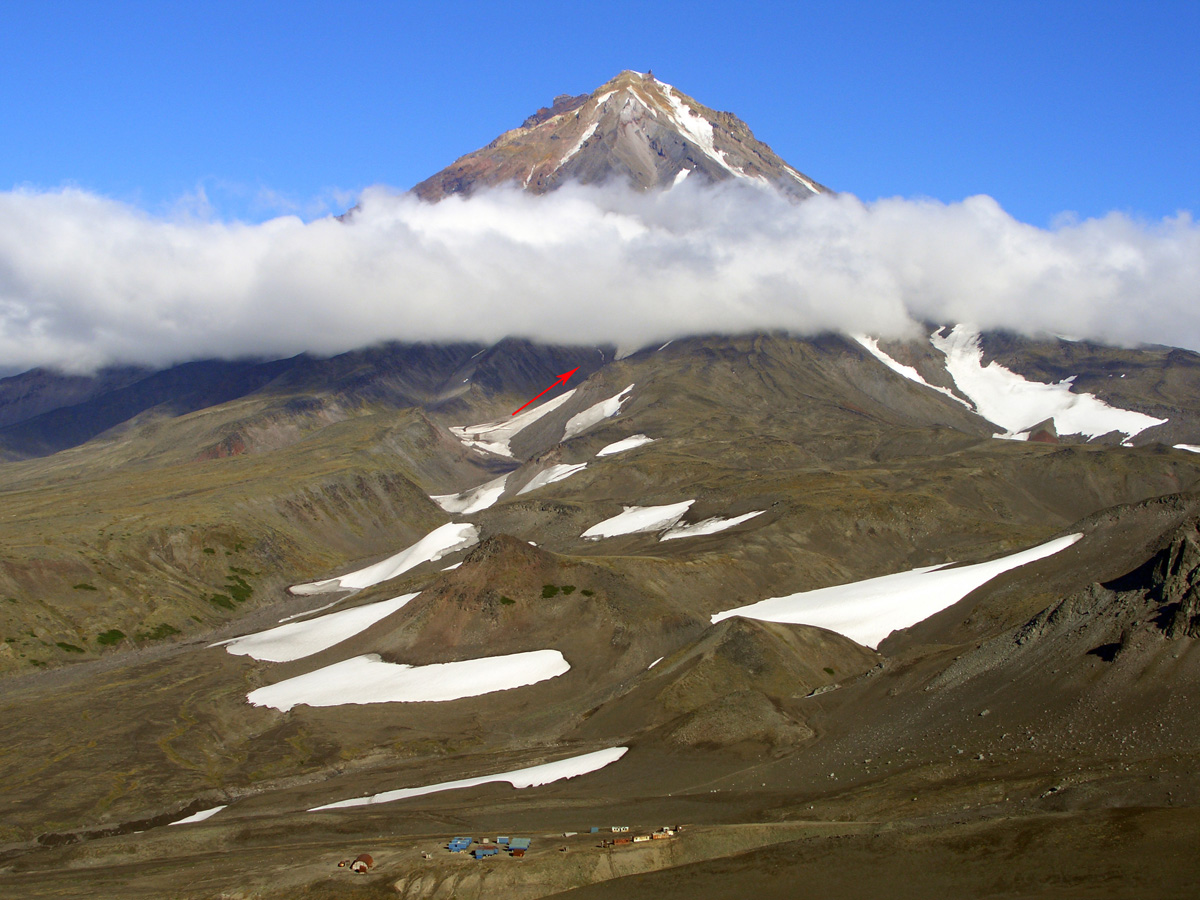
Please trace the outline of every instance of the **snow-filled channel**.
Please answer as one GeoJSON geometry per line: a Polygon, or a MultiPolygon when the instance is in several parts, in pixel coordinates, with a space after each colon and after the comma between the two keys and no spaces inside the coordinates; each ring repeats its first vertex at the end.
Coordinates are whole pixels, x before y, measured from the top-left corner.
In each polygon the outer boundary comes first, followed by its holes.
{"type": "Polygon", "coordinates": [[[522,495],[552,483],[561,481],[586,468],[587,462],[578,464],[559,464],[551,466],[536,475],[518,491],[518,495],[522,495]]]}
{"type": "Polygon", "coordinates": [[[494,505],[503,493],[508,476],[508,473],[498,478],[457,494],[439,495],[431,495],[431,499],[447,512],[453,514],[469,514],[481,511],[494,505]]]}
{"type": "Polygon", "coordinates": [[[596,456],[600,457],[612,455],[636,448],[654,442],[655,439],[649,437],[644,434],[636,434],[629,437],[606,446],[597,452],[596,456]]]}
{"type": "Polygon", "coordinates": [[[659,540],[663,541],[688,537],[714,534],[726,530],[762,514],[765,511],[756,511],[730,518],[714,517],[692,524],[677,524],[664,533],[659,540]]]}
{"type": "Polygon", "coordinates": [[[678,503],[660,506],[641,507],[635,506],[624,507],[624,511],[589,528],[580,536],[585,539],[595,540],[620,535],[650,532],[668,529],[676,524],[696,500],[689,500],[678,503]]]}
{"type": "Polygon", "coordinates": [[[578,435],[600,422],[617,414],[635,385],[631,384],[617,394],[598,403],[573,416],[567,421],[563,437],[564,441],[578,435]]]}
{"type": "Polygon", "coordinates": [[[379,804],[422,795],[491,783],[507,782],[517,789],[539,786],[576,777],[596,771],[622,758],[629,748],[621,746],[602,750],[532,767],[506,772],[410,788],[404,788],[337,802],[316,807],[308,811],[316,811],[379,804]]]}
{"type": "Polygon", "coordinates": [[[483,424],[467,426],[452,426],[449,430],[466,445],[474,449],[514,459],[509,443],[519,432],[567,402],[576,390],[572,389],[555,398],[509,418],[483,424]]]}
{"type": "Polygon", "coordinates": [[[360,590],[393,578],[423,563],[437,560],[451,553],[474,545],[479,540],[479,527],[470,524],[448,523],[431,532],[416,543],[383,561],[345,575],[316,582],[292,586],[289,590],[294,594],[301,595],[350,590],[360,590]]]}
{"type": "Polygon", "coordinates": [[[444,702],[529,685],[564,674],[571,668],[559,650],[540,650],[507,655],[420,666],[384,662],[376,653],[359,656],[252,691],[246,696],[251,705],[272,707],[284,712],[302,703],[314,707],[392,702],[444,702]]]}
{"type": "Polygon", "coordinates": [[[229,654],[246,655],[261,661],[283,662],[301,659],[329,648],[357,634],[402,608],[419,594],[411,593],[388,600],[381,601],[298,622],[294,622],[267,630],[211,645],[216,647],[224,644],[229,654]]]}
{"type": "Polygon", "coordinates": [[[979,332],[958,324],[947,336],[937,331],[930,338],[932,345],[946,356],[946,368],[960,391],[972,401],[978,414],[1008,431],[1005,437],[1027,438],[1023,432],[1048,419],[1053,419],[1058,434],[1081,434],[1090,438],[1116,431],[1132,437],[1149,428],[1169,421],[1133,411],[1113,407],[1089,393],[1076,393],[1071,390],[1071,378],[1052,384],[1030,381],[993,361],[983,366],[979,332]]]}
{"type": "Polygon", "coordinates": [[[874,648],[893,631],[913,625],[956,603],[972,591],[1006,571],[1052,555],[1074,544],[1083,535],[1074,534],[992,561],[953,568],[935,566],[774,598],[716,614],[711,617],[713,624],[735,615],[765,621],[816,626],[840,633],[861,644],[874,648]]]}
{"type": "Polygon", "coordinates": [[[946,388],[931,384],[914,368],[903,364],[893,358],[881,349],[877,339],[871,338],[864,335],[851,335],[854,339],[876,358],[893,371],[905,378],[932,390],[942,393],[957,402],[970,408],[970,404],[946,388]]]}
{"type": "Polygon", "coordinates": [[[189,824],[203,821],[211,817],[227,807],[227,804],[203,810],[178,820],[166,824],[173,826],[176,825],[189,824]]]}

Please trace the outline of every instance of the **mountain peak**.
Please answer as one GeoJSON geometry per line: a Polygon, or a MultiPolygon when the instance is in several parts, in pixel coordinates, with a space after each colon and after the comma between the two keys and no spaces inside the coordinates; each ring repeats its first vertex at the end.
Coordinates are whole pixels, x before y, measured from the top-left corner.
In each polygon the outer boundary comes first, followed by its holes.
{"type": "Polygon", "coordinates": [[[550,106],[540,108],[520,125],[414,187],[416,195],[432,202],[453,194],[469,194],[482,187],[516,183],[532,193],[546,193],[572,180],[583,184],[627,181],[639,189],[667,188],[697,173],[711,183],[739,178],[770,185],[800,199],[828,190],[784,162],[769,147],[756,139],[747,125],[731,113],[715,111],[648,73],[625,70],[588,95],[558,95],[550,106]]]}

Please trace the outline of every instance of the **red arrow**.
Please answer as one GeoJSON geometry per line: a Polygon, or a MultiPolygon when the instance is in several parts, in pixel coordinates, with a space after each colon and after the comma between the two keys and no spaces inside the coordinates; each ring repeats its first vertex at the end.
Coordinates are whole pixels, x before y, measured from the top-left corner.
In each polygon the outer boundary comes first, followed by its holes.
{"type": "Polygon", "coordinates": [[[525,404],[520,407],[511,414],[515,415],[531,404],[544,394],[559,384],[565,384],[570,377],[579,369],[577,367],[563,374],[553,383],[525,404]]]}

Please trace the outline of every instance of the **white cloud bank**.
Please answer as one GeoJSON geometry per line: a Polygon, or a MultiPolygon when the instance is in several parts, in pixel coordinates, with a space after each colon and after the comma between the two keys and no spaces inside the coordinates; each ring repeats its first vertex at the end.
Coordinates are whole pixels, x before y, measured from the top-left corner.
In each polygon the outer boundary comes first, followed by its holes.
{"type": "Polygon", "coordinates": [[[914,334],[913,321],[972,322],[981,327],[1070,334],[1121,343],[1151,341],[1200,348],[1200,316],[1195,311],[1200,274],[1200,227],[1186,214],[1146,224],[1119,214],[1042,229],[1018,222],[985,195],[955,203],[894,199],[867,204],[845,193],[792,204],[764,190],[737,185],[707,188],[692,179],[667,192],[643,195],[624,190],[569,187],[540,198],[505,189],[431,205],[376,189],[367,191],[350,222],[283,217],[259,224],[160,219],[121,203],[76,190],[0,192],[0,358],[11,368],[48,364],[81,371],[113,361],[161,364],[193,358],[338,352],[384,340],[497,340],[509,334],[556,341],[639,345],[692,333],[782,329],[803,335],[831,329],[887,337],[914,334]]]}

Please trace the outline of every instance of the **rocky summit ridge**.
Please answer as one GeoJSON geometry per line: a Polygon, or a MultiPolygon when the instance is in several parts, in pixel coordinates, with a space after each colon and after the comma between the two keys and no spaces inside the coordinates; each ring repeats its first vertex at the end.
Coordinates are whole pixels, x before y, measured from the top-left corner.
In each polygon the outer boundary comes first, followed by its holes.
{"type": "Polygon", "coordinates": [[[588,95],[562,95],[486,146],[467,155],[412,188],[422,200],[436,201],[453,194],[469,194],[480,188],[511,184],[541,195],[572,181],[587,184],[627,182],[642,190],[671,187],[686,178],[699,176],[712,183],[740,179],[773,186],[800,200],[829,190],[788,164],[754,136],[749,127],[733,113],[715,111],[648,73],[625,71],[588,95]]]}

